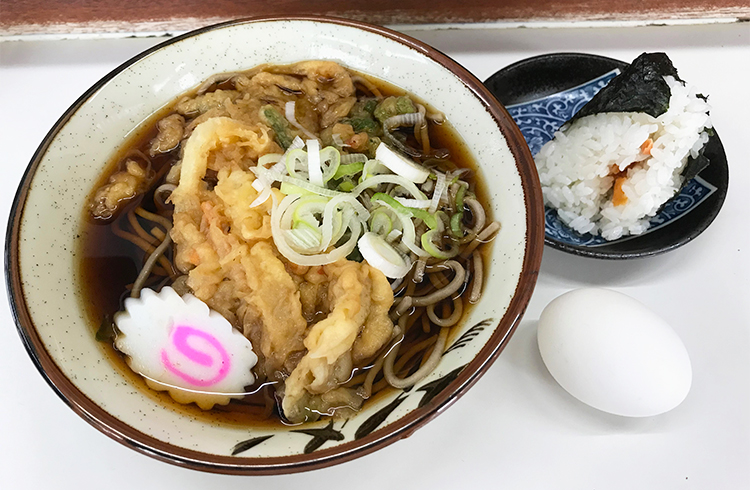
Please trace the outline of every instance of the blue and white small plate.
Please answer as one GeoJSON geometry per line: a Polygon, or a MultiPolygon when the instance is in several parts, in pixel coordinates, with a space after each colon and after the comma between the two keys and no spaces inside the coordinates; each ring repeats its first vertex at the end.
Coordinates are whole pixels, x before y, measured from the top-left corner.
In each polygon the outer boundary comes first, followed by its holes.
{"type": "MultiPolygon", "coordinates": [[[[555,53],[524,59],[497,72],[485,81],[485,85],[506,108],[520,129],[534,156],[545,143],[552,139],[556,131],[602,88],[628,65],[621,61],[594,55],[574,53],[555,53]]],[[[555,248],[579,255],[607,259],[622,259],[650,256],[672,250],[692,240],[708,227],[721,209],[728,186],[728,169],[725,152],[718,136],[715,132],[707,144],[705,154],[711,164],[681,189],[680,193],[667,203],[658,214],[651,219],[651,228],[641,235],[628,236],[609,242],[599,236],[578,233],[567,226],[552,208],[545,208],[545,243],[555,248]]]]}

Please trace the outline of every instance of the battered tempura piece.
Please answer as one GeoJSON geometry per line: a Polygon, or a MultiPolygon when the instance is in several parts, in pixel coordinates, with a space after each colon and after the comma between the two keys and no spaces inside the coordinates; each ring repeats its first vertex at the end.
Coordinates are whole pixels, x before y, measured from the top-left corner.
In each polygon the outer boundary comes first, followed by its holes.
{"type": "Polygon", "coordinates": [[[393,294],[385,275],[365,264],[343,260],[323,267],[328,280],[328,294],[331,310],[327,317],[313,326],[304,341],[307,352],[285,383],[285,391],[282,408],[285,415],[291,422],[301,422],[318,414],[329,414],[330,408],[340,408],[343,400],[350,409],[358,409],[363,400],[356,392],[338,387],[350,378],[354,360],[364,355],[373,356],[391,337],[393,326],[388,316],[388,311],[393,302],[393,294]],[[337,391],[336,395],[323,396],[333,391],[337,391]]]}
{"type": "Polygon", "coordinates": [[[305,61],[285,66],[264,65],[242,72],[216,74],[173,103],[158,121],[144,125],[140,142],[118,158],[116,169],[102,178],[88,205],[96,226],[90,229],[97,271],[113,269],[109,260],[103,268],[98,243],[118,250],[114,268],[124,265],[121,248],[138,270],[134,281],[129,272],[117,276],[114,288],[95,271],[92,284],[117,300],[127,293],[131,306],[165,290],[181,301],[157,302],[134,323],[122,312],[111,323],[105,310],[101,338],[112,342],[154,389],[166,389],[179,403],[194,403],[208,411],[216,402],[265,420],[279,413],[285,422],[299,423],[325,416],[346,417],[388,386],[400,389],[416,385],[432,375],[443,354],[449,329],[459,325],[467,307],[481,298],[483,261],[480,249],[500,229],[478,199],[475,175],[461,148],[442,115],[398,88],[375,82],[332,61],[305,61]],[[224,321],[216,332],[197,309],[187,316],[174,315],[183,299],[224,321]],[[235,362],[228,345],[252,343],[253,363],[235,362]],[[230,371],[239,371],[229,387],[222,384],[230,371]],[[162,318],[158,330],[142,318],[162,318]],[[154,339],[168,340],[165,352],[154,339]]]}
{"type": "Polygon", "coordinates": [[[364,400],[354,390],[342,391],[338,385],[350,378],[353,367],[373,356],[391,339],[393,325],[387,314],[394,301],[389,282],[382,273],[366,264],[343,260],[324,267],[318,276],[307,274],[311,281],[300,280],[287,270],[287,264],[274,250],[269,225],[271,198],[262,206],[249,207],[259,194],[253,186],[254,174],[242,168],[242,163],[251,163],[270,147],[265,128],[251,126],[223,117],[211,118],[196,127],[186,144],[178,187],[171,193],[175,208],[172,236],[176,244],[176,265],[188,275],[187,284],[197,297],[229,319],[251,339],[259,354],[258,375],[269,379],[286,382],[284,413],[291,421],[302,421],[310,410],[326,413],[333,407],[348,406],[356,410],[364,400]],[[326,291],[320,302],[318,295],[306,299],[313,304],[302,305],[299,285],[302,281],[326,291]],[[302,311],[320,309],[330,312],[326,318],[309,327],[302,311]],[[204,180],[207,170],[217,171],[217,182],[212,190],[204,180]],[[242,152],[241,158],[226,158],[236,151],[242,152]]]}

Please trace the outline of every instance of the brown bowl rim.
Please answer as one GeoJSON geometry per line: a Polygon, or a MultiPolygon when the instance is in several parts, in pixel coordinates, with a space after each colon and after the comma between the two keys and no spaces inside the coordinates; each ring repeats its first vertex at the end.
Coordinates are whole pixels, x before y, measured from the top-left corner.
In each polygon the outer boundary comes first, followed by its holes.
{"type": "Polygon", "coordinates": [[[37,369],[60,398],[75,412],[93,426],[117,442],[156,459],[187,468],[215,473],[239,475],[264,475],[292,473],[322,468],[345,462],[365,455],[410,435],[448,407],[467,391],[487,370],[496,359],[517,327],[530,299],[540,268],[544,241],[543,200],[535,165],[522,135],[507,112],[478,79],[462,66],[438,50],[406,35],[390,29],[353,20],[325,16],[302,15],[255,17],[230,21],[200,28],[158,44],[124,62],[97,82],[72,104],[48,132],[26,168],[12,205],[6,237],[5,272],[10,308],[20,336],[37,369]],[[483,103],[503,134],[515,159],[526,201],[526,239],[523,264],[516,290],[505,314],[498,322],[496,329],[485,345],[454,381],[426,405],[360,439],[310,453],[278,457],[254,458],[215,455],[182,448],[159,440],[130,427],[98,406],[67,379],[46,350],[34,326],[25,300],[18,261],[20,225],[30,184],[35,172],[53,139],[72,116],[96,91],[127,68],[147,56],[176,42],[214,30],[237,25],[274,21],[303,21],[343,25],[378,34],[413,49],[452,71],[483,103]]]}

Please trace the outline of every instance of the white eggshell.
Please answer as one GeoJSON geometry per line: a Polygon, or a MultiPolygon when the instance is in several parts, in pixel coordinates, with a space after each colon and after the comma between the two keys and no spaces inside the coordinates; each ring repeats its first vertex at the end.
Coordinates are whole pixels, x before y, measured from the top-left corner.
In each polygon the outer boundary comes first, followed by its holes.
{"type": "Polygon", "coordinates": [[[542,312],[538,326],[538,343],[542,358],[550,373],[563,388],[579,400],[602,411],[629,417],[645,417],[664,413],[678,406],[688,394],[692,380],[691,364],[686,348],[677,334],[667,323],[638,301],[618,292],[604,289],[578,289],[562,295],[551,302],[542,312]]]}

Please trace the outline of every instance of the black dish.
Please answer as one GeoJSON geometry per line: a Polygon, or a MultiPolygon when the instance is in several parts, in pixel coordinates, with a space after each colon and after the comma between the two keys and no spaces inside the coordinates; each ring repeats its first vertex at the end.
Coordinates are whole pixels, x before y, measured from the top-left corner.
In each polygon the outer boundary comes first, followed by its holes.
{"type": "MultiPolygon", "coordinates": [[[[629,237],[595,247],[567,244],[545,234],[545,243],[554,248],[577,255],[603,259],[625,259],[652,256],[673,250],[689,242],[705,230],[719,213],[725,199],[729,180],[726,156],[719,135],[714,131],[707,144],[704,155],[710,160],[710,165],[700,173],[700,177],[717,188],[715,192],[684,216],[671,222],[665,226],[637,237],[629,237]]],[[[575,87],[617,68],[622,69],[629,65],[625,62],[601,56],[579,53],[554,53],[529,58],[505,67],[488,78],[484,83],[491,92],[503,105],[508,106],[538,99],[575,87]]]]}

